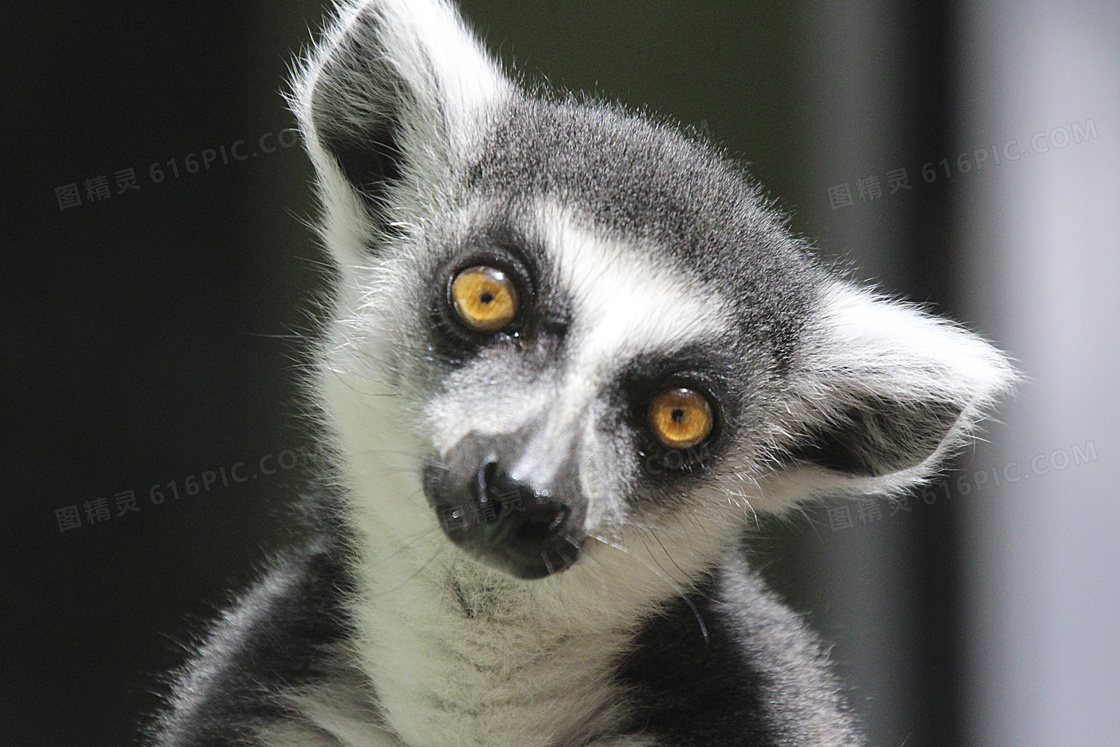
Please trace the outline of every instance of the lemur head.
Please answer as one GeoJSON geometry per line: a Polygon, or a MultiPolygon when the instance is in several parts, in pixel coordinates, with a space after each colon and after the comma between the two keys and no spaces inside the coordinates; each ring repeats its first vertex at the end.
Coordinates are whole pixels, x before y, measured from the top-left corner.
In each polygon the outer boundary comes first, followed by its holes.
{"type": "Polygon", "coordinates": [[[437,526],[473,558],[523,579],[552,575],[607,547],[669,542],[681,549],[673,561],[704,568],[755,511],[780,511],[813,494],[895,492],[923,479],[957,446],[1014,375],[1002,356],[980,338],[913,308],[877,297],[822,268],[735,164],[708,143],[614,106],[530,93],[505,76],[442,0],[380,0],[347,4],[297,79],[293,102],[317,175],[324,210],[322,235],[340,266],[335,330],[326,348],[327,399],[357,486],[355,501],[396,501],[381,514],[416,531],[437,526]],[[416,486],[413,495],[372,496],[385,480],[416,486]]]}

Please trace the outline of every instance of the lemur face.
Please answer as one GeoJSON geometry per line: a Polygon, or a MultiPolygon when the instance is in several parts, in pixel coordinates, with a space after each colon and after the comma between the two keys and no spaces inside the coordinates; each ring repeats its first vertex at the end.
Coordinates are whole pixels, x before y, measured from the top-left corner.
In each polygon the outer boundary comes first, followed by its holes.
{"type": "Polygon", "coordinates": [[[425,234],[402,240],[402,249],[373,282],[387,298],[408,300],[393,365],[403,380],[432,382],[413,403],[430,457],[423,468],[423,489],[447,536],[474,557],[519,577],[536,578],[564,570],[578,560],[589,538],[611,544],[635,526],[666,533],[661,520],[687,518],[719,535],[713,524],[735,526],[749,509],[744,486],[760,474],[757,460],[786,374],[819,274],[780,227],[761,213],[752,189],[710,148],[635,118],[540,102],[508,107],[486,135],[460,183],[442,185],[441,215],[424,219],[425,234]]]}
{"type": "MultiPolygon", "coordinates": [[[[294,103],[320,179],[325,237],[341,268],[334,332],[324,358],[326,371],[351,378],[326,403],[347,443],[359,444],[377,429],[379,451],[354,449],[350,471],[367,481],[357,500],[376,500],[377,480],[396,479],[382,463],[399,429],[419,458],[392,468],[414,478],[427,519],[473,558],[519,578],[549,577],[605,546],[675,543],[702,568],[755,511],[778,511],[819,492],[866,493],[901,489],[928,475],[944,455],[960,445],[983,410],[1012,379],[1002,355],[967,332],[836,278],[818,262],[740,170],[716,148],[676,129],[606,104],[543,99],[520,90],[481,50],[445,4],[402,5],[354,6],[340,19],[299,81],[294,103]],[[380,397],[387,397],[403,416],[391,421],[380,397]]],[[[399,511],[392,519],[424,530],[399,511]]]]}
{"type": "MultiPolygon", "coordinates": [[[[653,523],[658,510],[684,498],[696,484],[711,480],[738,407],[727,387],[732,366],[726,354],[732,326],[721,296],[681,269],[657,266],[656,258],[554,205],[542,205],[517,217],[518,228],[484,232],[453,251],[431,279],[431,345],[440,364],[431,371],[443,384],[423,409],[436,456],[425,467],[424,491],[449,538],[479,559],[520,577],[533,578],[561,571],[577,561],[589,536],[611,535],[640,516],[653,523]]],[[[495,220],[516,220],[508,212],[495,220]]]]}

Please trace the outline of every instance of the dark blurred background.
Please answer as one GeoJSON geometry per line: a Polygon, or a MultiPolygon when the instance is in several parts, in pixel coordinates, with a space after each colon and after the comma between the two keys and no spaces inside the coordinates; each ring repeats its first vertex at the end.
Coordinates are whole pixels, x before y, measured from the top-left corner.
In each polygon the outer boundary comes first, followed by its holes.
{"type": "MultiPolygon", "coordinates": [[[[830,504],[764,527],[753,541],[753,560],[826,638],[875,745],[1104,744],[1120,729],[1119,573],[1116,539],[1117,415],[1120,153],[1120,12],[1097,3],[964,5],[896,2],[643,2],[527,4],[508,0],[464,0],[463,11],[501,57],[525,76],[667,114],[712,135],[742,161],[825,256],[853,265],[855,276],[968,323],[1016,356],[1033,380],[985,435],[995,444],[963,455],[958,471],[901,503],[830,504]]],[[[0,13],[4,88],[2,101],[3,375],[0,391],[5,497],[0,525],[0,745],[133,745],[137,722],[157,706],[158,674],[182,662],[182,648],[272,549],[291,539],[283,508],[306,484],[313,445],[299,414],[298,373],[317,328],[315,298],[330,277],[312,231],[308,164],[281,95],[292,60],[320,25],[324,7],[316,2],[74,3],[8,4],[0,13]]]]}

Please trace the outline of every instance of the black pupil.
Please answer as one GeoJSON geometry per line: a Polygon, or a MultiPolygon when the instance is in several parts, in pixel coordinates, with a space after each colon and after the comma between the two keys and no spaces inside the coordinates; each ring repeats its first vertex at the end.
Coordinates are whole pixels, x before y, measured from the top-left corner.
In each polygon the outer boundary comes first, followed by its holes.
{"type": "Polygon", "coordinates": [[[479,297],[480,302],[484,304],[488,304],[492,302],[494,298],[493,294],[489,291],[483,291],[479,297]]]}
{"type": "Polygon", "coordinates": [[[679,408],[674,408],[671,413],[671,418],[674,423],[682,423],[685,419],[685,414],[683,409],[679,408]]]}

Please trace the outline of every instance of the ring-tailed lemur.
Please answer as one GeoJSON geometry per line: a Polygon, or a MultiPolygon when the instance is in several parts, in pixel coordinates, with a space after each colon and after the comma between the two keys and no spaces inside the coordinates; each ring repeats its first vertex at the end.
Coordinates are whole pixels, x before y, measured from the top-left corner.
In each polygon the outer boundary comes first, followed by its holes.
{"type": "Polygon", "coordinates": [[[889,493],[913,486],[966,441],[975,423],[1015,377],[1003,356],[980,339],[947,322],[858,288],[821,267],[736,166],[706,142],[613,105],[524,91],[485,53],[445,0],[368,0],[345,4],[297,75],[291,100],[318,177],[323,239],[339,266],[332,315],[314,385],[337,471],[314,503],[318,539],[285,559],[218,622],[179,678],[150,736],[161,745],[668,745],[859,744],[863,740],[829,673],[822,648],[797,617],[774,598],[739,556],[741,532],[758,512],[776,512],[821,493],[889,493]]]}

